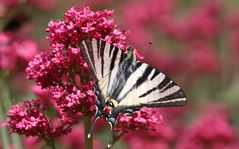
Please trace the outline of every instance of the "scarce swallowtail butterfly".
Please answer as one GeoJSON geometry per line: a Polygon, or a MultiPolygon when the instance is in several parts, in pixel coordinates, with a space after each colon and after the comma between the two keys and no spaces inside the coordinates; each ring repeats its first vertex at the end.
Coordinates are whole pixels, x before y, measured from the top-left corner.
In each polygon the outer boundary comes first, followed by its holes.
{"type": "MultiPolygon", "coordinates": [[[[172,80],[160,71],[143,62],[137,60],[132,47],[128,47],[126,52],[111,43],[101,40],[92,38],[85,40],[80,43],[81,52],[86,61],[89,66],[91,72],[96,80],[95,85],[95,94],[97,99],[96,104],[96,113],[93,125],[88,135],[90,137],[95,123],[98,118],[104,117],[111,127],[111,133],[116,124],[118,113],[126,113],[130,114],[138,110],[143,107],[167,107],[182,106],[187,103],[185,94],[181,88],[172,80]]],[[[109,143],[110,144],[112,136],[111,135],[109,143]]]]}

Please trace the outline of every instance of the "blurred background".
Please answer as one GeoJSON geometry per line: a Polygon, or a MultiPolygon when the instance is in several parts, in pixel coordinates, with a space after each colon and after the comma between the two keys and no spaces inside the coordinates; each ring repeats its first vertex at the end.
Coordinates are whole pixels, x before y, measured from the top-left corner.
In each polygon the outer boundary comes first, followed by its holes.
{"type": "MultiPolygon", "coordinates": [[[[239,0],[233,0],[228,1],[222,0],[66,0],[0,0],[0,85],[2,98],[12,99],[12,102],[5,102],[0,104],[6,108],[0,113],[6,113],[10,104],[36,96],[46,96],[34,84],[26,79],[25,74],[25,69],[29,60],[36,54],[48,49],[49,43],[46,38],[48,34],[45,30],[50,19],[62,19],[64,12],[73,5],[84,6],[89,6],[93,10],[114,9],[116,22],[122,29],[131,31],[129,42],[137,48],[140,54],[144,57],[144,61],[164,72],[179,84],[185,91],[189,102],[187,106],[180,108],[161,108],[159,113],[163,116],[165,125],[159,125],[156,131],[143,131],[133,132],[126,135],[113,147],[116,149],[139,149],[143,148],[156,149],[239,149],[239,118],[238,114],[239,110],[239,0]],[[10,91],[10,95],[5,93],[6,90],[10,91]]],[[[83,148],[84,141],[83,134],[83,127],[80,125],[75,127],[70,135],[59,138],[58,143],[58,148],[66,149],[78,149],[83,148]]],[[[99,122],[96,134],[94,145],[96,149],[104,147],[108,137],[108,125],[101,129],[101,122],[99,122]]],[[[42,143],[38,138],[28,138],[22,137],[24,148],[45,148],[42,143]]],[[[0,135],[0,149],[3,141],[0,135]]],[[[1,121],[4,120],[4,115],[0,115],[1,121]]]]}

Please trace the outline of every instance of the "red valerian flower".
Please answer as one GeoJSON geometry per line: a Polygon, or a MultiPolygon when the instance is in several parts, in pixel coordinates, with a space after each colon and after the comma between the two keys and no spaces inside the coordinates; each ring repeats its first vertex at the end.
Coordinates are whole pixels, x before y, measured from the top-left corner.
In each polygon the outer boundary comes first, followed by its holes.
{"type": "Polygon", "coordinates": [[[143,130],[142,129],[134,131],[134,133],[127,133],[123,138],[126,142],[130,149],[142,149],[147,148],[151,149],[156,148],[165,149],[169,149],[171,141],[175,138],[175,133],[173,129],[168,125],[165,125],[159,124],[154,127],[155,131],[151,131],[143,130]]]}
{"type": "Polygon", "coordinates": [[[108,18],[113,16],[113,11],[106,10],[104,11],[99,11],[95,12],[91,11],[89,7],[80,8],[78,7],[72,7],[65,13],[64,17],[64,21],[56,20],[51,20],[48,25],[48,28],[46,29],[50,34],[48,38],[52,44],[59,43],[64,44],[66,47],[70,45],[70,46],[77,47],[79,42],[87,38],[96,38],[104,40],[112,43],[122,48],[124,48],[126,45],[125,39],[128,33],[124,31],[117,30],[117,26],[112,18],[110,19],[108,18]]]}
{"type": "Polygon", "coordinates": [[[219,57],[216,52],[216,48],[215,50],[212,45],[202,42],[192,42],[189,46],[190,49],[188,50],[187,55],[185,60],[188,66],[187,68],[190,74],[191,73],[197,74],[208,73],[217,73],[220,68],[219,57]]]}
{"type": "Polygon", "coordinates": [[[32,148],[36,149],[40,149],[40,138],[38,137],[23,137],[23,144],[25,149],[34,149],[32,148]]]}
{"type": "MultiPolygon", "coordinates": [[[[86,116],[90,116],[94,115],[95,111],[95,95],[93,89],[93,84],[92,82],[88,82],[90,83],[81,86],[81,89],[77,89],[77,88],[71,85],[66,88],[63,88],[59,86],[53,87],[51,88],[51,92],[53,95],[53,99],[57,105],[62,111],[64,116],[63,119],[67,120],[66,119],[66,117],[75,117],[76,122],[81,115],[81,114],[78,113],[82,113],[86,116]],[[78,118],[77,116],[78,114],[78,118]]],[[[73,120],[75,119],[70,119],[73,120]]]]}
{"type": "Polygon", "coordinates": [[[19,0],[10,0],[6,1],[2,0],[0,2],[0,6],[3,8],[12,7],[18,4],[19,2],[19,0]]]}
{"type": "Polygon", "coordinates": [[[235,132],[235,127],[230,123],[229,116],[228,112],[226,108],[222,106],[215,106],[214,104],[214,107],[210,106],[210,110],[206,110],[206,112],[199,117],[192,125],[188,127],[182,132],[182,136],[180,137],[179,138],[177,146],[176,144],[176,149],[203,149],[207,148],[216,149],[223,149],[233,147],[235,142],[239,142],[235,132]]]}
{"type": "Polygon", "coordinates": [[[132,114],[132,115],[121,113],[119,114],[117,122],[116,130],[124,131],[128,132],[129,131],[141,129],[145,129],[154,130],[157,124],[158,124],[161,122],[159,118],[155,115],[156,111],[153,109],[147,108],[143,108],[139,111],[137,111],[132,114]]]}
{"type": "Polygon", "coordinates": [[[60,136],[64,134],[70,133],[70,129],[68,127],[64,127],[66,124],[59,125],[58,127],[54,128],[52,124],[45,115],[44,113],[46,109],[45,105],[42,100],[38,99],[40,100],[28,100],[23,102],[19,104],[13,105],[9,111],[9,115],[8,113],[7,118],[6,124],[10,129],[9,133],[14,133],[23,134],[27,136],[37,136],[45,138],[46,137],[51,137],[60,136]]]}
{"type": "Polygon", "coordinates": [[[17,63],[21,62],[25,63],[35,55],[38,51],[38,47],[36,42],[32,40],[28,39],[23,40],[15,39],[12,33],[6,32],[0,32],[0,69],[12,70],[12,69],[16,68],[17,63]]]}
{"type": "Polygon", "coordinates": [[[37,0],[28,0],[28,3],[32,5],[33,6],[34,6],[43,11],[50,11],[54,9],[54,7],[55,9],[58,3],[60,1],[58,0],[45,1],[43,0],[39,1],[37,0]],[[46,4],[47,2],[47,6],[46,4]]]}
{"type": "Polygon", "coordinates": [[[180,21],[181,22],[183,23],[177,25],[181,26],[177,29],[181,30],[179,34],[177,31],[178,30],[174,30],[178,37],[179,37],[183,40],[191,41],[196,39],[203,40],[210,40],[218,38],[219,32],[221,31],[222,15],[221,17],[222,8],[218,0],[214,1],[207,1],[202,2],[202,4],[195,8],[191,10],[189,11],[191,11],[189,16],[180,21]]]}

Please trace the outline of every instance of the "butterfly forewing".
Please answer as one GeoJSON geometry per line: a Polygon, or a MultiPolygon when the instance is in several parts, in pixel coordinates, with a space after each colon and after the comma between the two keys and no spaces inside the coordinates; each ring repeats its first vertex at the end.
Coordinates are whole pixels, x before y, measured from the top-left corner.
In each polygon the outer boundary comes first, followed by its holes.
{"type": "Polygon", "coordinates": [[[174,106],[180,106],[186,104],[186,98],[184,93],[180,87],[177,84],[164,74],[158,70],[148,65],[148,64],[137,61],[137,67],[134,73],[132,73],[122,91],[122,93],[127,94],[125,98],[120,101],[119,106],[140,106],[153,107],[174,106]]]}
{"type": "Polygon", "coordinates": [[[186,104],[186,97],[182,89],[172,80],[164,74],[158,70],[148,65],[149,64],[141,63],[148,66],[145,68],[140,67],[139,69],[147,75],[143,76],[147,78],[148,79],[145,79],[143,83],[136,88],[137,94],[138,99],[142,106],[153,107],[175,106],[181,106],[186,104]]]}
{"type": "Polygon", "coordinates": [[[109,83],[110,79],[112,78],[111,75],[112,70],[117,71],[119,63],[120,63],[125,55],[123,51],[114,45],[104,41],[92,38],[92,39],[85,40],[80,43],[80,47],[85,50],[82,50],[83,55],[93,74],[98,82],[97,82],[101,91],[104,96],[107,96],[108,88],[110,84],[109,83]]]}

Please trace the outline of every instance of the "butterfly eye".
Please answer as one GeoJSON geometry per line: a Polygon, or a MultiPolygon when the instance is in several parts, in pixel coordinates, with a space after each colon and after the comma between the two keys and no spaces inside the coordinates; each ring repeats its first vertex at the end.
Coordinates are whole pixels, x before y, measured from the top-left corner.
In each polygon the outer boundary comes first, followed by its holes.
{"type": "Polygon", "coordinates": [[[132,46],[128,46],[127,51],[128,52],[132,52],[134,48],[132,46]]]}
{"type": "Polygon", "coordinates": [[[108,104],[111,108],[112,107],[114,106],[112,102],[108,102],[108,104]]]}

